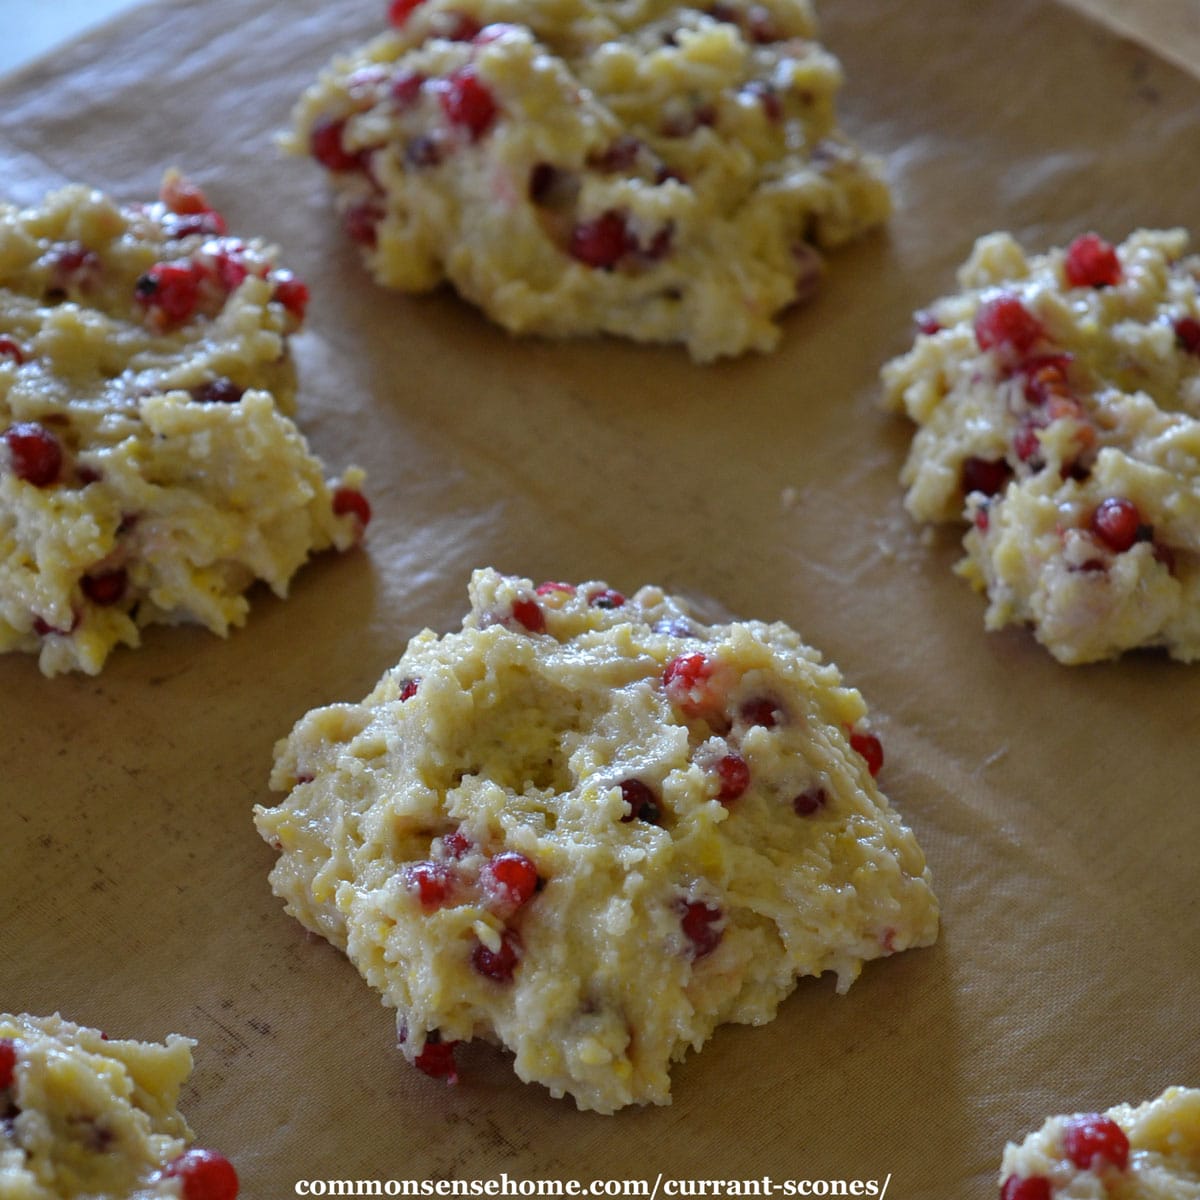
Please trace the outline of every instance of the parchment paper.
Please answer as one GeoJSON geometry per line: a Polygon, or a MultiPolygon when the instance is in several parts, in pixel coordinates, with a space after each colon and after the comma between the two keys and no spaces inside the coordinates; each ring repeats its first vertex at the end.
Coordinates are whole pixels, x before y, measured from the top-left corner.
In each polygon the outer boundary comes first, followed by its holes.
{"type": "Polygon", "coordinates": [[[897,477],[910,429],[877,411],[877,368],[910,339],[910,312],[946,289],[976,235],[1006,227],[1037,250],[1092,228],[1115,240],[1137,225],[1200,225],[1200,85],[1188,75],[1047,0],[838,0],[823,5],[826,41],[845,63],[844,125],[889,160],[898,210],[887,231],[834,257],[823,294],[791,317],[779,353],[701,369],[675,349],[512,340],[448,294],[413,300],[374,288],[336,227],[318,169],[279,157],[270,138],[319,64],[382,26],[382,0],[214,0],[151,6],[0,86],[3,189],[23,203],[76,178],[131,199],[153,196],[163,167],[176,163],[198,179],[238,232],[268,235],[314,291],[307,330],[297,341],[304,427],[327,463],[365,465],[375,514],[366,551],[321,559],[302,572],[287,603],[258,594],[249,626],[224,643],[197,629],[152,630],[142,651],[116,653],[100,678],[41,679],[31,657],[1,659],[0,1007],[62,1013],[120,1036],[194,1035],[202,1041],[184,1106],[200,1139],[236,1160],[247,1198],[287,1196],[299,1177],[772,1177],[891,1179],[892,1198],[992,1196],[1001,1146],[1051,1114],[1152,1097],[1171,1082],[1198,1084],[1200,671],[1146,653],[1092,668],[1061,668],[1021,630],[985,635],[982,601],[951,575],[958,534],[924,538],[903,513],[897,477]],[[674,1106],[598,1118],[516,1080],[505,1057],[483,1046],[462,1054],[463,1083],[450,1089],[413,1071],[394,1049],[393,1017],[339,954],[286,917],[265,880],[274,857],[250,826],[250,806],[266,799],[272,745],[308,707],[363,695],[421,627],[457,628],[470,569],[488,563],[537,578],[604,578],[626,592],[652,580],[742,616],[787,620],[838,664],[872,704],[888,757],[880,781],[924,844],[944,907],[938,946],[872,964],[845,998],[826,979],[803,982],[767,1028],[728,1028],[675,1071],[674,1106]]]}

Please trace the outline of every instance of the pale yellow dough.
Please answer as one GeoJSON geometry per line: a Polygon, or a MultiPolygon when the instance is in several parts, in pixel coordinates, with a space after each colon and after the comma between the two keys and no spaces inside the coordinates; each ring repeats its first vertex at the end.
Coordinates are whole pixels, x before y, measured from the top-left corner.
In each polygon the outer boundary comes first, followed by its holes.
{"type": "Polygon", "coordinates": [[[460,633],[421,632],[366,700],[312,711],[278,747],[271,786],[290,793],[278,806],[256,809],[258,830],[281,852],[270,881],[292,915],[343,950],[397,1014],[403,1053],[416,1061],[432,1043],[484,1038],[512,1050],[517,1075],[573,1097],[580,1108],[608,1113],[630,1103],[669,1103],[669,1067],[726,1021],[765,1024],[801,977],[834,971],[839,992],[851,986],[866,961],[935,940],[939,918],[923,854],[847,740],[867,713],[861,697],[786,625],[755,622],[705,626],[655,587],[624,600],[597,582],[566,590],[501,576],[489,568],[472,576],[471,607],[460,633]],[[536,870],[539,886],[519,904],[488,877],[500,853],[524,855],[536,870]],[[447,881],[445,897],[429,904],[418,884],[421,863],[447,881]],[[475,967],[508,946],[516,960],[506,981],[475,967]],[[659,811],[636,818],[623,783],[647,789],[659,811]],[[705,666],[692,685],[669,665],[682,657],[705,666]],[[746,789],[723,802],[719,795],[731,779],[746,789]]]}
{"type": "Polygon", "coordinates": [[[1109,658],[1136,647],[1161,647],[1183,662],[1200,658],[1200,350],[1175,333],[1178,324],[1200,320],[1200,257],[1188,255],[1184,231],[1137,231],[1117,248],[1122,278],[1114,287],[1069,286],[1062,249],[1030,259],[1007,233],[981,238],[959,276],[962,293],[935,301],[921,318],[940,326],[883,369],[885,403],[920,426],[901,476],[910,513],[920,522],[970,521],[959,573],[988,596],[987,628],[1027,622],[1054,657],[1069,665],[1109,658]],[[996,348],[980,349],[973,326],[981,307],[1001,296],[1019,298],[1044,331],[1022,362],[996,348]],[[1094,512],[1110,497],[1133,502],[1144,523],[1135,545],[1115,553],[1090,528],[1094,512]],[[971,459],[995,464],[1010,477],[993,497],[967,490],[963,470],[971,459]],[[1052,374],[1061,370],[1054,395],[1038,399],[1028,362],[1038,362],[1052,374]]]}
{"type": "Polygon", "coordinates": [[[1020,1143],[1009,1143],[1004,1152],[1000,1175],[1001,1186],[1012,1177],[1024,1180],[1036,1176],[1047,1180],[1056,1200],[1200,1200],[1200,1090],[1173,1086],[1157,1098],[1140,1105],[1118,1104],[1103,1114],[1121,1127],[1129,1141],[1128,1166],[1123,1169],[1094,1158],[1091,1169],[1081,1170],[1068,1159],[1064,1146],[1064,1131],[1071,1117],[1055,1116],[1020,1143]]]}
{"type": "Polygon", "coordinates": [[[179,1093],[191,1070],[193,1040],[171,1034],[164,1045],[106,1038],[98,1031],[73,1024],[56,1015],[48,1017],[0,1014],[0,1041],[10,1041],[16,1060],[12,1086],[0,1090],[0,1196],[5,1200],[143,1200],[183,1196],[182,1179],[162,1173],[192,1142],[192,1133],[177,1107],[179,1093]]]}
{"type": "MultiPolygon", "coordinates": [[[[164,203],[122,207],[95,190],[75,185],[51,194],[37,210],[0,205],[0,332],[10,350],[0,350],[0,649],[37,653],[43,673],[98,672],[115,644],[138,645],[140,628],[153,623],[197,622],[222,635],[247,616],[246,588],[260,578],[282,596],[294,571],[316,550],[353,545],[360,531],[354,514],[335,515],[323,468],[288,415],[294,407],[294,381],[287,341],[300,316],[278,299],[295,281],[276,265],[271,247],[205,232],[213,217],[172,213],[164,203]],[[193,312],[180,321],[137,299],[139,280],[161,263],[194,271],[200,282],[193,312]],[[8,431],[33,424],[49,432],[61,448],[61,469],[50,483],[30,482],[18,470],[8,431]]],[[[339,482],[356,490],[362,473],[351,470],[339,482]]],[[[168,175],[164,196],[187,186],[168,175]]]]}
{"type": "Polygon", "coordinates": [[[734,0],[706,7],[667,0],[423,0],[401,26],[332,63],[297,106],[292,149],[312,149],[314,130],[340,123],[340,150],[358,162],[331,162],[340,207],[378,282],[407,291],[426,291],[446,280],[508,331],[558,336],[608,332],[647,342],[683,342],[697,361],[775,347],[780,310],[813,294],[821,271],[818,249],[834,248],[886,219],[890,203],[880,164],[851,145],[837,129],[833,102],[842,80],[838,61],[814,40],[817,25],[809,0],[734,0]],[[571,252],[576,231],[598,220],[619,221],[626,234],[624,252],[602,266],[571,252]],[[479,129],[453,118],[455,74],[471,70],[496,106],[495,118],[479,129]]]}

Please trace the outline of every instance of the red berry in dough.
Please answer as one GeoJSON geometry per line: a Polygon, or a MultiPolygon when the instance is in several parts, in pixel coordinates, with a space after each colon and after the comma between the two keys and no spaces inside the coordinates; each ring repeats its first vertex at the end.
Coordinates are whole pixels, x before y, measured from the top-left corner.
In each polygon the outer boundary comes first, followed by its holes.
{"type": "Polygon", "coordinates": [[[864,732],[851,732],[850,741],[851,748],[865,759],[870,773],[873,777],[878,775],[882,767],[884,759],[884,753],[880,739],[872,734],[864,732]]]}
{"type": "Polygon", "coordinates": [[[489,129],[497,114],[498,107],[490,90],[479,79],[473,67],[467,66],[449,76],[439,94],[442,109],[451,123],[466,128],[470,133],[472,140],[478,140],[489,129]]]}
{"type": "Polygon", "coordinates": [[[12,1039],[0,1039],[0,1090],[6,1089],[13,1085],[16,1060],[16,1054],[15,1045],[12,1039]]]}
{"type": "Polygon", "coordinates": [[[472,965],[479,974],[496,982],[506,983],[511,981],[519,958],[517,937],[509,929],[502,934],[500,948],[494,951],[481,942],[477,943],[472,954],[472,965]]]}
{"type": "Polygon", "coordinates": [[[1069,1160],[1080,1170],[1096,1169],[1107,1163],[1121,1171],[1127,1168],[1130,1149],[1129,1141],[1125,1133],[1116,1122],[1099,1114],[1087,1114],[1069,1118],[1064,1128],[1064,1150],[1069,1160]]]}
{"type": "Polygon", "coordinates": [[[724,803],[728,803],[741,797],[748,788],[751,775],[749,766],[742,757],[736,754],[729,754],[721,758],[715,766],[720,780],[720,788],[717,798],[724,803]]]}
{"type": "Polygon", "coordinates": [[[1111,497],[1102,502],[1094,512],[1090,522],[1092,530],[1111,551],[1121,553],[1131,548],[1137,540],[1142,521],[1138,507],[1131,501],[1125,498],[1111,497]]]}
{"type": "Polygon", "coordinates": [[[427,1039],[422,1051],[414,1058],[414,1065],[420,1070],[433,1078],[445,1078],[450,1085],[458,1082],[457,1067],[454,1057],[454,1050],[459,1042],[435,1040],[432,1033],[427,1039]]]}
{"type": "Polygon", "coordinates": [[[568,249],[571,256],[589,267],[600,269],[609,269],[635,247],[623,215],[615,210],[608,210],[597,218],[577,224],[572,231],[568,249]]]}
{"type": "Polygon", "coordinates": [[[519,598],[513,601],[512,610],[513,618],[528,631],[532,633],[541,633],[546,631],[546,625],[544,613],[536,601],[526,598],[519,598]]]}
{"type": "Polygon", "coordinates": [[[1031,1176],[1023,1178],[1013,1175],[1004,1180],[1000,1193],[1000,1200],[1051,1200],[1052,1192],[1049,1180],[1041,1176],[1031,1176]]]}
{"type": "Polygon", "coordinates": [[[58,480],[62,465],[62,453],[61,446],[54,434],[36,422],[23,422],[7,427],[2,436],[8,447],[11,471],[20,479],[37,487],[48,487],[58,480]]]}
{"type": "Polygon", "coordinates": [[[1068,284],[1073,287],[1089,286],[1097,288],[1116,285],[1122,280],[1122,271],[1119,259],[1113,246],[1094,233],[1088,233],[1074,240],[1067,249],[1064,265],[1064,271],[1068,284]]]}
{"type": "Polygon", "coordinates": [[[520,853],[509,851],[496,856],[483,868],[482,879],[485,888],[508,906],[518,907],[526,903],[537,890],[539,880],[536,866],[528,857],[520,853]]]}
{"type": "Polygon", "coordinates": [[[720,942],[723,930],[717,926],[723,915],[720,908],[710,906],[701,901],[685,903],[682,911],[681,926],[692,945],[692,959],[702,958],[712,952],[720,942]]]}
{"type": "Polygon", "coordinates": [[[332,497],[332,508],[335,515],[342,515],[351,514],[356,517],[361,528],[365,528],[369,523],[372,515],[370,505],[365,496],[355,488],[341,487],[335,490],[332,497]]]}
{"type": "Polygon", "coordinates": [[[1042,324],[1017,296],[1005,294],[985,302],[978,310],[974,324],[974,328],[977,344],[981,350],[998,349],[1025,355],[1044,334],[1042,324]]]}
{"type": "Polygon", "coordinates": [[[227,1158],[217,1152],[193,1147],[167,1165],[164,1172],[167,1177],[183,1179],[182,1200],[234,1200],[238,1196],[239,1182],[235,1169],[227,1158]]]}

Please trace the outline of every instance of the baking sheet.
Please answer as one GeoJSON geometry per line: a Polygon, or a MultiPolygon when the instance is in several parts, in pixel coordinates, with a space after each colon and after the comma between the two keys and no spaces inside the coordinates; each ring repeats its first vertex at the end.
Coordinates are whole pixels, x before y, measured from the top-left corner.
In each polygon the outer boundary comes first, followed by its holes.
{"type": "Polygon", "coordinates": [[[375,515],[367,551],[320,559],[299,575],[287,603],[258,593],[249,625],[225,643],[195,629],[153,629],[140,652],[117,651],[100,677],[44,680],[27,657],[1,659],[0,1008],[62,1013],[126,1037],[183,1032],[202,1040],[183,1106],[200,1139],[236,1160],[246,1198],[288,1196],[297,1178],[663,1178],[885,1179],[892,1197],[992,1196],[1001,1146],[1053,1113],[1151,1097],[1169,1083],[1200,1083],[1193,1006],[1200,965],[1199,671],[1150,654],[1089,668],[1061,668],[1023,632],[983,633],[981,600],[950,575],[958,537],[923,537],[904,515],[896,477],[910,431],[877,411],[877,367],[908,343],[911,311],[946,289],[976,235],[1006,227],[1037,250],[1091,228],[1115,240],[1137,225],[1200,225],[1200,85],[1180,70],[1045,0],[842,0],[824,5],[825,40],[845,63],[844,124],[868,148],[888,155],[898,210],[887,231],[834,256],[824,294],[791,317],[776,355],[696,368],[679,349],[513,340],[446,293],[414,300],[375,289],[337,229],[318,170],[272,149],[293,98],[323,61],[382,26],[382,0],[156,4],[0,85],[3,190],[23,203],[76,178],[131,199],[153,196],[163,167],[175,163],[197,178],[237,232],[268,235],[314,291],[307,329],[297,340],[303,426],[329,465],[364,465],[375,515]],[[598,1117],[516,1081],[504,1056],[484,1046],[461,1053],[462,1084],[450,1089],[413,1071],[394,1049],[394,1019],[339,954],[285,916],[265,881],[274,856],[252,830],[250,806],[265,800],[272,745],[309,706],[362,696],[418,629],[457,627],[471,568],[484,564],[537,578],[605,578],[624,592],[653,581],[742,616],[787,620],[838,664],[871,704],[888,756],[880,781],[925,846],[944,908],[938,945],[871,965],[845,998],[827,980],[804,981],[767,1028],[727,1028],[676,1070],[673,1106],[598,1117]]]}

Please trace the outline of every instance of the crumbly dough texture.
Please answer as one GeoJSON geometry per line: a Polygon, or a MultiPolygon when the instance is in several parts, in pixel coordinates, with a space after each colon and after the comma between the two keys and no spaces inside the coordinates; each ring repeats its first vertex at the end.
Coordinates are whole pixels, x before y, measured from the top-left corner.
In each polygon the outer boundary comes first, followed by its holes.
{"type": "Polygon", "coordinates": [[[883,368],[884,402],[919,425],[902,475],[908,511],[920,522],[970,521],[958,572],[988,597],[987,628],[1025,622],[1056,658],[1069,665],[1109,658],[1136,647],[1162,647],[1183,662],[1200,658],[1200,348],[1191,340],[1200,319],[1200,256],[1189,256],[1184,231],[1142,231],[1117,246],[1122,278],[1114,287],[1071,287],[1064,274],[1063,250],[1029,258],[1011,236],[1000,232],[980,239],[958,277],[962,292],[937,301],[917,317],[935,332],[918,335],[914,348],[883,368]],[[981,306],[1001,296],[1017,297],[1042,325],[1042,335],[1020,362],[1002,348],[981,349],[973,327],[981,306]],[[1095,536],[1089,524],[1101,503],[1114,497],[1134,502],[1143,524],[1132,547],[1116,553],[1095,536]],[[994,465],[1006,482],[993,496],[968,490],[964,473],[970,460],[994,465]]]}
{"type": "Polygon", "coordinates": [[[12,1086],[0,1090],[0,1195],[6,1200],[140,1200],[182,1196],[182,1180],[164,1176],[161,1169],[184,1152],[193,1135],[177,1107],[179,1093],[192,1068],[192,1040],[172,1034],[163,1045],[105,1038],[99,1031],[75,1025],[56,1015],[48,1017],[0,1014],[0,1040],[11,1040],[17,1054],[12,1086]]]}
{"type": "Polygon", "coordinates": [[[1053,1196],[1081,1200],[1200,1200],[1200,1089],[1171,1087],[1155,1099],[1139,1105],[1119,1104],[1102,1114],[1120,1126],[1129,1140],[1129,1160],[1125,1170],[1093,1158],[1092,1169],[1080,1169],[1071,1162],[1064,1149],[1064,1128],[1071,1117],[1053,1116],[1021,1143],[1008,1143],[1002,1159],[1001,1179],[1040,1177],[1049,1181],[1053,1196]]]}
{"type": "Polygon", "coordinates": [[[290,793],[281,804],[255,810],[259,832],[281,852],[270,881],[293,916],[343,950],[397,1014],[403,1052],[418,1061],[429,1045],[483,1037],[513,1051],[517,1075],[605,1114],[632,1103],[669,1103],[669,1067],[726,1021],[765,1024],[802,976],[836,972],[839,992],[849,988],[866,961],[935,940],[938,912],[922,852],[847,740],[866,714],[863,699],[786,625],[752,622],[705,626],[656,587],[616,601],[604,583],[533,587],[489,569],[474,573],[463,631],[441,637],[424,630],[364,701],[310,712],[277,747],[272,787],[290,793]],[[488,883],[492,864],[504,853],[523,855],[537,868],[538,888],[521,904],[488,883]],[[505,982],[475,968],[481,948],[504,955],[508,946],[517,959],[505,982]],[[429,904],[415,880],[422,866],[447,880],[446,897],[429,904]],[[679,659],[703,666],[694,688],[665,683],[679,659]],[[637,818],[623,783],[648,790],[659,812],[637,818]],[[723,803],[719,796],[730,781],[746,790],[723,803]]]}
{"type": "MultiPolygon", "coordinates": [[[[246,619],[246,589],[259,578],[283,596],[293,573],[313,551],[353,545],[359,531],[354,514],[335,515],[322,468],[291,419],[295,388],[287,342],[304,309],[294,298],[298,284],[264,244],[215,235],[225,224],[212,210],[175,213],[163,202],[122,207],[95,190],[74,185],[53,193],[36,210],[0,205],[0,562],[0,649],[37,653],[43,673],[98,672],[115,644],[138,645],[140,628],[153,623],[197,622],[222,635],[246,619]],[[60,449],[62,465],[50,483],[23,478],[7,432],[32,425],[50,433],[60,449]],[[167,284],[154,297],[146,280],[163,270],[167,284]]],[[[202,200],[176,174],[168,174],[163,195],[202,200]]],[[[351,470],[340,482],[357,489],[362,473],[351,470]]]]}
{"type": "Polygon", "coordinates": [[[509,331],[559,336],[607,332],[647,342],[683,342],[697,361],[775,347],[780,310],[811,295],[820,280],[820,250],[836,247],[885,220],[891,206],[880,163],[851,145],[837,129],[834,100],[843,79],[838,61],[818,43],[810,0],[732,0],[707,7],[666,0],[423,0],[400,27],[332,63],[297,106],[291,147],[308,152],[315,128],[337,124],[345,156],[332,174],[340,205],[377,281],[406,291],[425,292],[445,280],[509,331]],[[480,132],[481,109],[465,113],[455,99],[461,73],[470,72],[495,103],[495,115],[480,132]]]}

